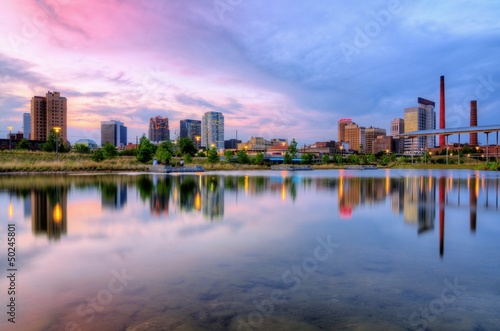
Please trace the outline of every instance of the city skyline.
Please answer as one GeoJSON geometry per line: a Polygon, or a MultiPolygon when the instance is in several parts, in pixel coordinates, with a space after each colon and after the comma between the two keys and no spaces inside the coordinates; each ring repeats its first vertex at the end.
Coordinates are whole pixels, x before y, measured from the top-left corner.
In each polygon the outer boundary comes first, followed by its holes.
{"type": "MultiPolygon", "coordinates": [[[[29,112],[30,98],[47,90],[60,91],[68,100],[68,141],[73,142],[84,137],[100,142],[100,122],[112,118],[125,123],[129,129],[128,142],[135,142],[135,137],[147,132],[149,118],[165,113],[173,124],[171,131],[178,129],[179,121],[186,118],[200,119],[206,111],[219,111],[225,115],[225,139],[235,138],[235,131],[244,140],[252,136],[293,138],[304,143],[331,140],[338,136],[337,123],[340,118],[351,117],[360,125],[379,127],[390,131],[390,120],[403,117],[404,108],[412,106],[417,95],[439,103],[439,75],[446,76],[446,127],[469,126],[469,100],[477,100],[478,125],[498,122],[494,112],[500,105],[500,72],[496,52],[499,4],[489,1],[475,3],[386,1],[375,1],[368,4],[333,4],[322,1],[304,2],[290,6],[283,2],[229,2],[221,0],[227,6],[217,7],[215,2],[152,1],[148,2],[38,1],[23,0],[7,3],[1,14],[0,77],[2,118],[0,122],[0,134],[6,136],[8,126],[13,126],[13,133],[22,130],[23,113],[29,112]]],[[[479,142],[485,144],[484,135],[479,135],[479,142]]]]}

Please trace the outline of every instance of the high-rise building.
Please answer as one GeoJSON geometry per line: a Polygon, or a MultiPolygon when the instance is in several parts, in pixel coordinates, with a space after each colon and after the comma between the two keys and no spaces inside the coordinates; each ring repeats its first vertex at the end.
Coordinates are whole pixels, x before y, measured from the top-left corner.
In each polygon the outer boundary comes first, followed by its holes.
{"type": "Polygon", "coordinates": [[[360,126],[355,123],[348,123],[344,128],[345,133],[344,134],[344,141],[349,143],[350,149],[355,151],[362,152],[366,152],[365,131],[365,127],[360,126]]]}
{"type": "Polygon", "coordinates": [[[386,130],[381,128],[376,128],[370,127],[365,129],[365,149],[364,149],[366,153],[374,153],[373,147],[373,143],[378,136],[386,136],[386,130]]]}
{"type": "Polygon", "coordinates": [[[394,152],[397,154],[403,154],[404,152],[404,138],[397,136],[404,133],[404,119],[400,118],[395,118],[391,123],[391,136],[393,137],[394,147],[394,152]]]}
{"type": "Polygon", "coordinates": [[[393,144],[393,140],[392,136],[382,136],[380,135],[376,137],[376,138],[373,142],[373,149],[372,153],[375,154],[382,152],[389,153],[394,151],[393,144]]]}
{"type": "Polygon", "coordinates": [[[153,118],[150,118],[150,122],[149,126],[148,135],[149,140],[153,142],[159,142],[167,140],[170,140],[170,132],[169,128],[168,117],[163,117],[157,116],[153,118]]]}
{"type": "Polygon", "coordinates": [[[31,116],[30,131],[32,140],[46,140],[48,137],[51,130],[55,127],[61,128],[59,133],[60,137],[67,141],[67,99],[60,96],[60,92],[52,92],[48,91],[45,97],[37,96],[32,97],[31,102],[31,116]]]}
{"type": "Polygon", "coordinates": [[[23,138],[27,139],[28,140],[32,138],[30,138],[31,126],[31,114],[29,113],[24,113],[23,116],[23,138]]]}
{"type": "MultiPolygon", "coordinates": [[[[409,132],[421,130],[428,130],[436,128],[436,124],[435,103],[431,101],[422,98],[418,98],[418,106],[405,108],[404,113],[404,132],[409,132]]],[[[426,148],[433,148],[435,145],[435,136],[423,136],[425,137],[406,138],[404,144],[405,153],[421,153],[426,148]]]]}
{"type": "Polygon", "coordinates": [[[186,119],[180,121],[180,138],[190,138],[198,149],[200,147],[201,133],[201,121],[197,120],[186,119]]]}
{"type": "Polygon", "coordinates": [[[108,142],[117,147],[124,147],[127,143],[127,129],[122,122],[118,121],[111,120],[109,121],[101,121],[101,146],[108,142]]]}
{"type": "Polygon", "coordinates": [[[349,124],[352,124],[353,122],[351,118],[343,118],[338,121],[338,141],[341,142],[346,142],[345,135],[345,126],[349,124]]]}
{"type": "Polygon", "coordinates": [[[207,112],[203,115],[202,122],[202,130],[201,145],[208,149],[214,147],[219,150],[224,148],[224,117],[222,113],[218,112],[207,112]]]}

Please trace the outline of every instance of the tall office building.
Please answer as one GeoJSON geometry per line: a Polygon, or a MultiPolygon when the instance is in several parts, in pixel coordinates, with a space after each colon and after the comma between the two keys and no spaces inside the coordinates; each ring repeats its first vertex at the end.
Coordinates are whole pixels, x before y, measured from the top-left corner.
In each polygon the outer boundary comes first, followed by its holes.
{"type": "Polygon", "coordinates": [[[168,117],[163,117],[157,116],[153,118],[150,118],[150,122],[149,126],[148,135],[149,140],[153,142],[159,142],[167,140],[170,140],[170,132],[169,128],[168,117]]]}
{"type": "MultiPolygon", "coordinates": [[[[421,130],[428,130],[436,128],[436,124],[435,103],[431,101],[422,98],[418,98],[418,106],[407,108],[404,111],[404,132],[409,132],[421,130]]],[[[419,153],[428,148],[434,148],[436,140],[435,136],[424,136],[426,137],[406,138],[404,144],[405,153],[419,153]]]]}
{"type": "Polygon", "coordinates": [[[349,143],[350,149],[355,151],[362,152],[366,152],[365,132],[366,128],[360,126],[355,123],[348,123],[344,128],[345,133],[344,134],[344,141],[349,143]]]}
{"type": "Polygon", "coordinates": [[[202,118],[202,126],[201,145],[208,149],[212,147],[212,145],[219,150],[224,148],[224,117],[222,113],[218,112],[206,112],[202,118]]]}
{"type": "Polygon", "coordinates": [[[346,142],[345,135],[345,126],[349,124],[352,124],[353,122],[351,118],[342,118],[344,119],[340,119],[338,123],[338,141],[341,142],[346,142]]]}
{"type": "Polygon", "coordinates": [[[404,119],[400,118],[395,118],[391,123],[391,136],[393,137],[394,145],[394,152],[397,154],[403,154],[404,152],[404,138],[400,137],[396,137],[399,135],[404,133],[404,119]]]}
{"type": "Polygon", "coordinates": [[[31,114],[29,113],[24,113],[23,116],[23,138],[27,139],[28,140],[30,139],[31,125],[31,114]]]}
{"type": "Polygon", "coordinates": [[[200,147],[201,133],[201,121],[197,120],[186,119],[180,121],[180,138],[190,138],[198,149],[200,147]]]}
{"type": "Polygon", "coordinates": [[[30,131],[32,140],[46,140],[48,137],[51,129],[55,127],[60,127],[61,129],[59,135],[67,142],[67,99],[60,96],[60,92],[52,92],[48,91],[45,97],[39,96],[32,97],[31,102],[31,116],[30,131]]]}
{"type": "Polygon", "coordinates": [[[379,136],[386,136],[386,130],[381,128],[376,128],[370,127],[365,129],[365,152],[368,153],[374,153],[374,151],[373,147],[375,139],[379,136]]]}
{"type": "Polygon", "coordinates": [[[101,121],[101,146],[108,142],[117,147],[124,147],[127,143],[127,129],[122,122],[118,121],[111,120],[109,121],[101,121]]]}

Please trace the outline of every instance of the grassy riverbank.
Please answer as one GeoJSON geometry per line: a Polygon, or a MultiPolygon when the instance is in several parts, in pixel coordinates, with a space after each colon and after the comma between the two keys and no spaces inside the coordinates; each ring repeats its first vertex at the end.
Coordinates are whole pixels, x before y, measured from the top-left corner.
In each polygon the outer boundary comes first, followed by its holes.
{"type": "Polygon", "coordinates": [[[0,172],[61,172],[84,171],[143,171],[147,169],[147,166],[137,161],[136,157],[130,156],[122,156],[112,159],[99,162],[92,161],[89,154],[67,153],[60,153],[58,156],[60,161],[56,161],[55,153],[41,152],[13,151],[4,151],[0,153],[0,172]]]}
{"type": "MultiPolygon", "coordinates": [[[[91,159],[90,154],[68,153],[60,153],[58,162],[55,153],[41,152],[15,151],[2,151],[0,154],[0,173],[13,172],[102,172],[125,171],[147,171],[148,164],[144,164],[138,161],[135,156],[120,156],[100,162],[96,162],[91,159]]],[[[458,164],[416,163],[402,163],[394,162],[386,166],[386,168],[405,169],[460,169],[483,170],[485,169],[496,170],[500,169],[499,164],[490,163],[487,168],[486,162],[458,164]]],[[[206,171],[262,170],[270,170],[270,165],[241,164],[221,162],[213,164],[208,163],[206,158],[202,158],[194,157],[192,164],[203,166],[206,171]]],[[[324,164],[312,165],[313,169],[340,169],[344,168],[345,164],[330,163],[331,164],[324,164]]]]}

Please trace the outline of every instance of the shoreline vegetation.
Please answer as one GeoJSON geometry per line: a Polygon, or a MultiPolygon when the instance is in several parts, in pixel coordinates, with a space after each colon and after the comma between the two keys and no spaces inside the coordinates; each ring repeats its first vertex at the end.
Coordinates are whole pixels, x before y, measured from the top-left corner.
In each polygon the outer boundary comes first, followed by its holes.
{"type": "MultiPolygon", "coordinates": [[[[132,155],[117,155],[111,158],[97,161],[92,160],[91,154],[85,154],[73,152],[67,153],[59,153],[57,162],[55,153],[47,152],[34,152],[13,150],[0,152],[0,174],[27,173],[100,172],[147,172],[151,162],[145,163],[138,161],[137,157],[132,155]]],[[[419,158],[415,158],[413,164],[409,158],[399,158],[386,164],[382,164],[378,161],[367,163],[378,168],[409,169],[459,169],[482,170],[500,170],[500,163],[480,161],[460,160],[455,156],[448,165],[436,162],[424,162],[419,158]]],[[[200,165],[207,171],[267,170],[271,169],[271,164],[252,164],[250,159],[240,163],[237,158],[230,162],[225,161],[209,162],[208,157],[191,157],[185,165],[200,165]]],[[[313,169],[321,170],[334,169],[342,169],[346,166],[356,164],[348,162],[334,163],[335,157],[328,160],[323,159],[321,164],[310,163],[313,169]]],[[[187,158],[173,157],[169,160],[171,165],[176,165],[182,159],[187,158]]],[[[358,164],[365,164],[361,160],[358,164]]]]}

